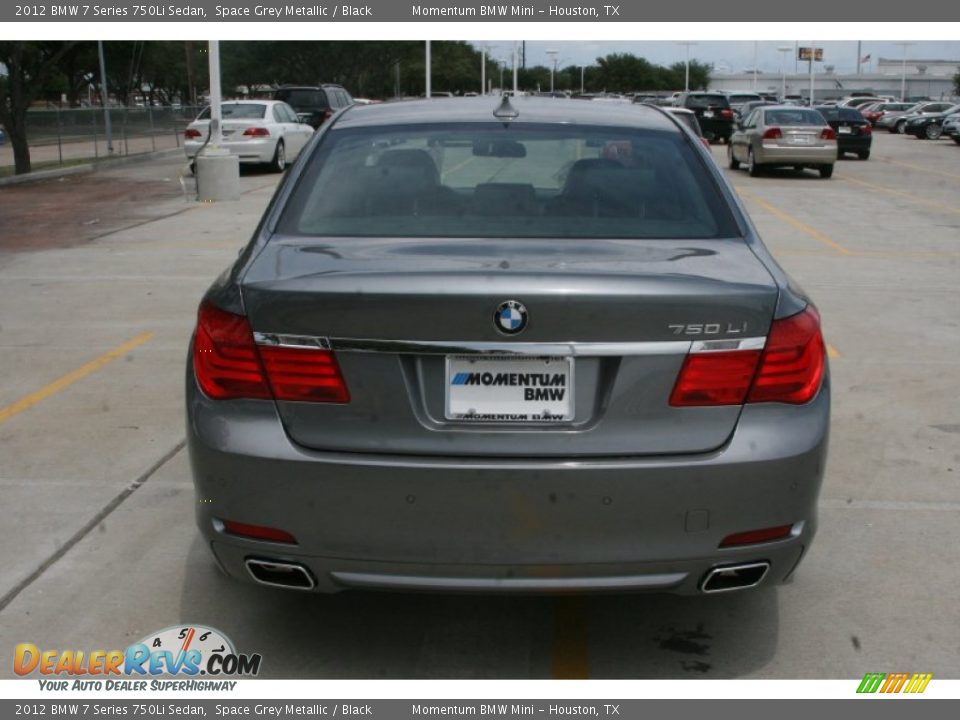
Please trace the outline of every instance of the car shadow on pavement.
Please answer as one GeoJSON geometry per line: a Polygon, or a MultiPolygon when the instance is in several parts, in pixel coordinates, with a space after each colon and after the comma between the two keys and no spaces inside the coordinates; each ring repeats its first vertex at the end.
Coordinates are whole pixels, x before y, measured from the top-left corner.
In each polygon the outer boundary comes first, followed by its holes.
{"type": "Polygon", "coordinates": [[[329,596],[253,586],[223,576],[199,536],[193,541],[185,569],[179,619],[218,628],[233,640],[238,652],[263,654],[261,678],[345,678],[368,679],[407,678],[549,678],[557,674],[558,654],[593,678],[729,678],[759,674],[775,653],[779,619],[776,589],[704,597],[677,597],[665,595],[582,596],[576,599],[574,613],[557,611],[570,597],[347,592],[329,596]]]}

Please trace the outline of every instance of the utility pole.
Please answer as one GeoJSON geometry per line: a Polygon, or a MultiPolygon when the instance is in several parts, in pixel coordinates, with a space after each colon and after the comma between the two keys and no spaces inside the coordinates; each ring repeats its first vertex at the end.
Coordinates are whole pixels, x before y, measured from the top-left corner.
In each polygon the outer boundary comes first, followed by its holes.
{"type": "Polygon", "coordinates": [[[518,45],[515,40],[513,47],[513,93],[515,97],[518,93],[518,45]]]}
{"type": "Polygon", "coordinates": [[[684,41],[676,43],[686,47],[685,68],[685,80],[684,91],[689,93],[690,86],[689,82],[690,68],[690,47],[698,44],[697,42],[689,41],[684,41]]]}
{"type": "Polygon", "coordinates": [[[485,46],[481,48],[481,90],[480,94],[485,96],[486,92],[486,75],[485,71],[486,63],[486,48],[485,46]]]}
{"type": "Polygon", "coordinates": [[[916,44],[913,42],[900,42],[895,44],[902,46],[901,88],[901,96],[900,98],[901,102],[905,102],[906,96],[906,64],[907,48],[910,46],[916,44]]]}
{"type": "Polygon", "coordinates": [[[551,50],[546,50],[546,54],[551,58],[550,89],[551,95],[554,91],[554,78],[556,70],[557,62],[557,57],[560,51],[553,49],[549,49],[551,50]]]}
{"type": "Polygon", "coordinates": [[[112,129],[109,109],[108,90],[106,75],[104,50],[102,41],[98,40],[98,49],[100,72],[100,86],[105,122],[105,126],[107,149],[108,155],[114,155],[114,150],[112,140],[112,129]]]}
{"type": "Polygon", "coordinates": [[[431,80],[431,41],[427,40],[425,43],[425,97],[429,99],[432,95],[431,80]]]}

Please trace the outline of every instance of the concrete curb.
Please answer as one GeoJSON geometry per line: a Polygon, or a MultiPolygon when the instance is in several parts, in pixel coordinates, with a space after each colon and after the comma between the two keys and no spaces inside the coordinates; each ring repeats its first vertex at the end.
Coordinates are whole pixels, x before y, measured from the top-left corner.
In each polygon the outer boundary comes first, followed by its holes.
{"type": "Polygon", "coordinates": [[[84,174],[123,165],[140,163],[184,153],[183,148],[171,148],[168,149],[115,158],[108,159],[61,168],[54,168],[32,172],[24,175],[16,175],[0,179],[0,187],[35,182],[73,175],[84,174]]]}

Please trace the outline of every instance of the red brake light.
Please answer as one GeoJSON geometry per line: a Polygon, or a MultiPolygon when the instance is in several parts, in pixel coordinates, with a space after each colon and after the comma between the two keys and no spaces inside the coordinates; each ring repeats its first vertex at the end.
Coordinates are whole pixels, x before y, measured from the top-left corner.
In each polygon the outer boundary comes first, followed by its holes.
{"type": "Polygon", "coordinates": [[[334,113],[333,109],[328,109],[324,111],[323,116],[323,121],[325,121],[331,118],[334,113]]]}
{"type": "Polygon", "coordinates": [[[722,109],[720,114],[723,118],[727,119],[731,119],[735,116],[734,115],[732,111],[728,109],[722,109]]]}
{"type": "Polygon", "coordinates": [[[728,535],[720,543],[720,547],[727,547],[745,545],[771,541],[788,537],[792,529],[792,525],[780,526],[750,531],[728,535]]]}
{"type": "Polygon", "coordinates": [[[861,128],[861,134],[866,135],[872,135],[872,126],[868,123],[862,127],[861,128]]]}
{"type": "Polygon", "coordinates": [[[244,130],[243,135],[247,137],[266,137],[270,136],[269,130],[267,128],[259,127],[251,127],[244,130]]]}
{"type": "Polygon", "coordinates": [[[350,399],[348,390],[333,352],[327,350],[261,346],[259,350],[274,396],[277,400],[334,403],[348,403],[350,399]]]}
{"type": "Polygon", "coordinates": [[[333,352],[327,350],[292,347],[256,346],[252,330],[245,317],[226,312],[206,302],[200,307],[193,351],[194,368],[198,383],[205,394],[216,399],[234,399],[243,398],[335,403],[348,403],[351,398],[333,352]]]}
{"type": "Polygon", "coordinates": [[[837,137],[836,131],[829,127],[823,129],[820,135],[821,139],[828,140],[835,140],[837,137]]]}
{"type": "Polygon", "coordinates": [[[774,321],[771,326],[755,380],[746,402],[779,402],[797,404],[809,402],[818,392],[822,383],[825,369],[825,346],[820,329],[819,313],[809,305],[805,310],[790,317],[774,321]]]}
{"type": "Polygon", "coordinates": [[[184,133],[184,137],[187,139],[198,138],[202,136],[199,130],[192,128],[187,128],[184,133]]]}
{"type": "Polygon", "coordinates": [[[744,402],[755,374],[760,354],[758,350],[691,353],[686,358],[670,398],[670,405],[679,407],[692,406],[738,405],[744,402]]]}
{"type": "Polygon", "coordinates": [[[778,127],[771,127],[766,130],[763,134],[762,139],[778,139],[782,138],[782,130],[778,127]]]}
{"type": "Polygon", "coordinates": [[[251,398],[268,400],[271,396],[258,357],[251,329],[245,317],[226,312],[208,303],[202,303],[199,309],[198,322],[193,347],[193,366],[198,383],[205,395],[217,399],[251,398]]]}
{"type": "Polygon", "coordinates": [[[689,353],[686,357],[670,397],[670,405],[676,407],[736,405],[745,403],[774,402],[804,404],[815,397],[822,383],[825,369],[825,345],[819,328],[819,315],[812,306],[791,317],[773,321],[763,350],[743,350],[689,353]]]}
{"type": "Polygon", "coordinates": [[[279,529],[237,522],[229,520],[223,520],[223,525],[224,529],[227,533],[243,537],[259,540],[291,544],[297,544],[295,537],[289,533],[279,529]]]}

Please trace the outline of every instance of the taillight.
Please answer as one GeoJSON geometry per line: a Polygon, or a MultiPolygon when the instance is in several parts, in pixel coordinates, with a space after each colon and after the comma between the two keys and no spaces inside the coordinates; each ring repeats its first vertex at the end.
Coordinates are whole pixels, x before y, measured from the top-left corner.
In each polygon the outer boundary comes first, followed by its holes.
{"type": "Polygon", "coordinates": [[[722,118],[727,119],[731,119],[734,117],[734,113],[731,110],[727,109],[722,109],[720,113],[722,118]]]}
{"type": "Polygon", "coordinates": [[[819,313],[809,305],[804,311],[784,319],[774,321],[771,326],[756,377],[747,399],[748,403],[765,402],[779,402],[795,404],[807,403],[816,396],[822,383],[825,369],[825,346],[820,329],[819,313]]]}
{"type": "Polygon", "coordinates": [[[803,404],[815,397],[822,383],[825,369],[825,345],[819,328],[819,315],[811,305],[804,312],[772,322],[763,351],[745,350],[693,352],[687,355],[670,397],[670,405],[677,407],[736,405],[745,403],[774,402],[803,404]]]}
{"type": "Polygon", "coordinates": [[[267,137],[271,135],[268,129],[263,127],[251,127],[244,130],[243,135],[247,137],[267,137]]]}
{"type": "Polygon", "coordinates": [[[328,109],[323,112],[322,120],[325,121],[329,119],[333,116],[334,112],[332,109],[328,109]]]}
{"type": "Polygon", "coordinates": [[[217,399],[251,398],[258,399],[268,399],[272,396],[265,380],[254,342],[252,331],[245,317],[226,312],[208,303],[202,303],[199,309],[198,322],[193,348],[193,361],[196,378],[201,389],[208,396],[217,399]]]}
{"type": "Polygon", "coordinates": [[[711,149],[710,141],[705,137],[700,136],[700,139],[704,146],[709,150],[711,149]]]}
{"type": "Polygon", "coordinates": [[[744,351],[731,351],[692,353],[687,356],[681,370],[670,398],[670,405],[680,407],[726,405],[738,405],[744,402],[755,374],[760,354],[760,350],[748,350],[744,351]]]}
{"type": "Polygon", "coordinates": [[[861,134],[866,135],[872,135],[872,128],[870,124],[868,123],[861,127],[861,134]]]}
{"type": "Polygon", "coordinates": [[[279,400],[333,403],[348,403],[351,399],[333,352],[327,350],[261,346],[259,350],[274,397],[279,400]]]}
{"type": "Polygon", "coordinates": [[[202,136],[199,130],[192,128],[187,128],[184,133],[184,138],[189,139],[198,138],[202,136]]]}
{"type": "Polygon", "coordinates": [[[834,129],[829,127],[825,128],[821,131],[820,138],[826,140],[834,140],[838,137],[834,129]]]}
{"type": "Polygon", "coordinates": [[[333,352],[321,349],[256,345],[251,327],[245,317],[226,312],[208,303],[200,306],[193,353],[194,368],[198,383],[205,394],[216,399],[237,399],[241,398],[334,403],[348,403],[351,398],[333,352]]]}
{"type": "Polygon", "coordinates": [[[762,135],[762,139],[778,139],[782,138],[782,130],[778,127],[771,127],[766,130],[762,135]]]}

